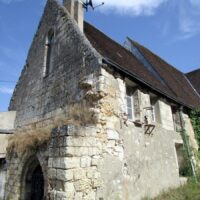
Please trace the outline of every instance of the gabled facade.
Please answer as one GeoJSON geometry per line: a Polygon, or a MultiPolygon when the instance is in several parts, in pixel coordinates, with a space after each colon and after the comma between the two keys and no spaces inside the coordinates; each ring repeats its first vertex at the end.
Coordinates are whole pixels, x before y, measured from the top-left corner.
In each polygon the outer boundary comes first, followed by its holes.
{"type": "MultiPolygon", "coordinates": [[[[39,200],[46,199],[65,200],[101,200],[124,199],[136,200],[146,196],[153,197],[161,191],[170,187],[177,187],[186,180],[182,176],[182,150],[183,142],[180,132],[184,128],[190,138],[190,143],[194,148],[198,148],[195,140],[192,126],[188,114],[189,110],[200,106],[200,99],[183,74],[140,45],[129,39],[129,46],[123,47],[83,20],[83,7],[79,1],[65,0],[62,6],[54,0],[48,0],[42,17],[28,54],[26,63],[12,97],[9,109],[16,111],[15,128],[16,132],[8,147],[7,159],[8,165],[6,191],[5,198],[11,200],[26,200],[30,199],[39,200]]],[[[195,165],[192,160],[190,164],[195,165]]]]}

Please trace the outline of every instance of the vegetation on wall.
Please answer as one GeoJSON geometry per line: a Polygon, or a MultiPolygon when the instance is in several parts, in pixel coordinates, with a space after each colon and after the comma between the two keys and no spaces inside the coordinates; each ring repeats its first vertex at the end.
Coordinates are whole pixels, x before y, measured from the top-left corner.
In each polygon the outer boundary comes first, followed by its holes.
{"type": "Polygon", "coordinates": [[[60,127],[67,124],[72,124],[78,126],[83,126],[95,124],[97,121],[97,119],[95,115],[94,109],[90,108],[88,104],[82,103],[77,103],[68,106],[62,110],[62,113],[61,113],[55,117],[42,122],[34,123],[30,124],[32,125],[25,126],[16,130],[14,134],[9,137],[7,150],[8,156],[13,154],[14,152],[18,154],[19,155],[23,155],[24,153],[28,153],[29,151],[33,151],[46,144],[49,142],[51,136],[51,132],[53,128],[60,127]]]}
{"type": "Polygon", "coordinates": [[[197,110],[192,110],[190,114],[190,116],[194,130],[196,139],[198,143],[199,147],[200,145],[200,109],[195,109],[197,110]]]}
{"type": "Polygon", "coordinates": [[[18,154],[19,155],[23,155],[21,154],[27,153],[31,151],[37,150],[40,146],[47,144],[50,138],[50,132],[49,128],[37,128],[39,129],[29,127],[29,128],[18,129],[15,133],[9,137],[7,151],[7,155],[9,156],[13,154],[14,152],[18,154]]]}
{"type": "Polygon", "coordinates": [[[147,197],[142,200],[199,200],[200,198],[200,184],[195,182],[194,180],[189,180],[187,184],[181,186],[181,187],[173,189],[171,189],[168,191],[163,193],[157,197],[153,199],[147,197]]]}

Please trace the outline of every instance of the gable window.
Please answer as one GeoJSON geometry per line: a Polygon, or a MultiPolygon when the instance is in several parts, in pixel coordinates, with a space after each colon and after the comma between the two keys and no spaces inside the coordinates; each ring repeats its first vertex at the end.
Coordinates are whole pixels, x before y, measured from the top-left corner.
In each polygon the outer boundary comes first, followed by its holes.
{"type": "Polygon", "coordinates": [[[48,33],[47,38],[46,36],[45,47],[45,52],[44,67],[43,76],[46,77],[49,73],[51,71],[53,59],[52,52],[53,52],[54,38],[54,34],[53,30],[50,30],[48,33]]]}

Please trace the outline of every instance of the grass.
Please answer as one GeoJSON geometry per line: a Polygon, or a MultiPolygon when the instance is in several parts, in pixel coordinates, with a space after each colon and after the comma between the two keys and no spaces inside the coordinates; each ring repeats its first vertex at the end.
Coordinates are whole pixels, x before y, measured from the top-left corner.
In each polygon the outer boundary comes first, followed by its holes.
{"type": "MultiPolygon", "coordinates": [[[[197,183],[193,180],[189,180],[188,183],[180,187],[175,189],[171,189],[166,192],[163,193],[159,196],[151,200],[200,200],[200,183],[197,183]]],[[[149,200],[151,199],[146,197],[142,200],[149,200]]]]}
{"type": "Polygon", "coordinates": [[[49,129],[47,128],[40,128],[38,129],[31,129],[27,130],[25,129],[21,129],[17,130],[17,132],[9,137],[7,151],[8,155],[10,155],[14,152],[16,152],[18,155],[30,152],[31,151],[35,150],[41,146],[47,144],[50,138],[51,133],[49,129]]]}

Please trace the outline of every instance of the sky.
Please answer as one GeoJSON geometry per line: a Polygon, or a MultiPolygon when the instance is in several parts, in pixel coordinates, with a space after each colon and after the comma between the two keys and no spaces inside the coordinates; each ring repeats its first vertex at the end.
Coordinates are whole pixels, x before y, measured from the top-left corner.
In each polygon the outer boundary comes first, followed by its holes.
{"type": "MultiPolygon", "coordinates": [[[[96,8],[94,11],[90,9],[85,14],[85,19],[119,43],[123,45],[127,36],[138,42],[148,48],[184,73],[194,70],[200,67],[200,0],[112,0],[92,0],[95,6],[100,4],[104,1],[104,5],[96,8]]],[[[26,56],[30,47],[31,42],[36,30],[46,2],[46,0],[0,0],[0,112],[7,111],[10,99],[16,83],[19,77],[26,60],[26,56]]]]}

